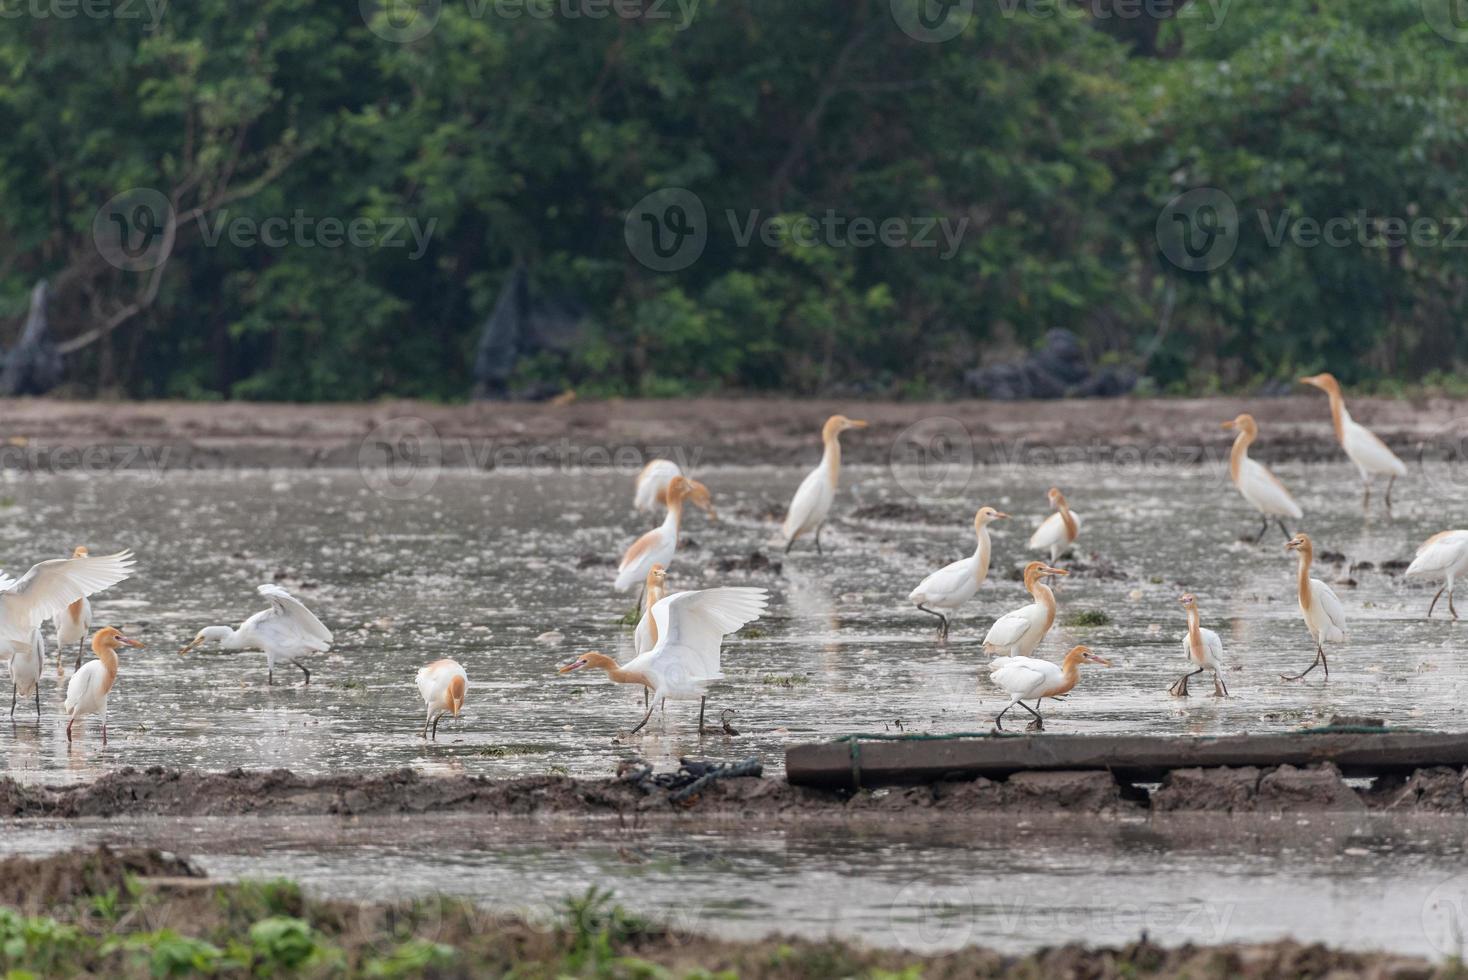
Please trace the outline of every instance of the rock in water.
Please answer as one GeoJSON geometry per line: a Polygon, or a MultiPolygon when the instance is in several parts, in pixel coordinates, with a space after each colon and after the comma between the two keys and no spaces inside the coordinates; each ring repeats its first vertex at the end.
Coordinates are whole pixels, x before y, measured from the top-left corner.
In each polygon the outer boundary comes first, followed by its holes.
{"type": "Polygon", "coordinates": [[[56,344],[50,333],[47,314],[49,288],[46,280],[40,280],[33,289],[28,317],[18,343],[5,355],[0,373],[0,396],[44,395],[60,383],[62,376],[62,359],[56,344]]]}

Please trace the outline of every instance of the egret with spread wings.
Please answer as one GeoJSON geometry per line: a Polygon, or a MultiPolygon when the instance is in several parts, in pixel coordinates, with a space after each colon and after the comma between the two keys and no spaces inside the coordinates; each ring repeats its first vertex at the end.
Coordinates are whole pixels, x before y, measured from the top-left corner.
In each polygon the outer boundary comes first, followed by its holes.
{"type": "Polygon", "coordinates": [[[768,594],[764,589],[743,587],[724,587],[682,592],[661,599],[650,609],[657,628],[657,641],[653,648],[623,665],[600,653],[590,651],[558,671],[564,674],[589,667],[604,670],[614,683],[640,684],[652,691],[645,718],[628,734],[635,734],[646,725],[654,710],[667,700],[700,700],[699,733],[705,735],[704,714],[708,686],[721,679],[721,640],[759,617],[766,609],[768,594]]]}
{"type": "Polygon", "coordinates": [[[202,629],[191,642],[179,651],[183,655],[207,642],[217,641],[220,649],[233,651],[246,650],[262,651],[267,655],[268,683],[273,685],[273,667],[278,658],[284,660],[303,670],[306,685],[310,683],[310,672],[298,659],[306,654],[329,651],[334,635],[301,602],[284,589],[274,584],[258,585],[258,593],[270,601],[270,608],[252,615],[237,630],[226,626],[213,626],[202,629]]]}
{"type": "Polygon", "coordinates": [[[10,650],[19,645],[30,646],[33,631],[50,618],[64,612],[72,603],[117,584],[131,575],[135,564],[130,550],[106,556],[84,556],[44,561],[33,566],[17,581],[0,573],[0,649],[10,650]]]}

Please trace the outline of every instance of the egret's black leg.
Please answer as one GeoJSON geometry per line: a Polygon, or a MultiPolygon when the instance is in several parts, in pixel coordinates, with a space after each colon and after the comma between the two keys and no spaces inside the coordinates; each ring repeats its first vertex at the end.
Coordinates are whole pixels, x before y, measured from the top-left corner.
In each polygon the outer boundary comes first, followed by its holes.
{"type": "MultiPolygon", "coordinates": [[[[85,636],[78,642],[78,652],[74,669],[79,670],[82,664],[84,653],[85,636]]],[[[58,664],[59,662],[59,651],[58,653],[58,664]]]]}
{"type": "Polygon", "coordinates": [[[930,609],[919,603],[916,608],[940,620],[940,639],[946,639],[948,632],[948,621],[947,617],[940,613],[930,609]]]}
{"type": "Polygon", "coordinates": [[[649,707],[641,722],[627,734],[630,736],[635,734],[645,726],[650,718],[652,711],[652,706],[649,707]]]}
{"type": "Polygon", "coordinates": [[[698,730],[700,735],[710,734],[705,727],[705,715],[706,697],[701,698],[700,707],[699,726],[698,730]]]}
{"type": "Polygon", "coordinates": [[[1277,518],[1277,523],[1286,539],[1286,540],[1290,540],[1292,537],[1282,518],[1277,518]]]}
{"type": "Polygon", "coordinates": [[[1226,685],[1223,681],[1221,676],[1216,670],[1213,675],[1215,684],[1215,696],[1229,697],[1226,685]]]}
{"type": "Polygon", "coordinates": [[[1265,516],[1260,530],[1251,543],[1255,544],[1260,543],[1267,532],[1270,524],[1268,516],[1265,516]]]}
{"type": "Polygon", "coordinates": [[[783,552],[787,554],[790,552],[795,540],[794,535],[788,540],[783,552]]]}
{"type": "Polygon", "coordinates": [[[1396,476],[1394,473],[1389,479],[1385,497],[1386,508],[1390,513],[1391,505],[1391,493],[1396,476]]]}
{"type": "Polygon", "coordinates": [[[35,691],[35,703],[37,722],[39,728],[41,717],[41,707],[40,700],[39,683],[37,683],[35,691]]]}
{"type": "MultiPolygon", "coordinates": [[[[1323,650],[1318,647],[1317,657],[1308,668],[1296,675],[1285,675],[1281,674],[1281,679],[1288,681],[1300,680],[1309,673],[1317,666],[1321,664],[1323,656],[1323,650]]],[[[1328,674],[1328,668],[1326,672],[1328,674]]]]}
{"type": "MultiPolygon", "coordinates": [[[[1447,587],[1446,584],[1438,590],[1429,606],[1429,610],[1427,614],[1427,618],[1431,618],[1435,605],[1447,587]]],[[[1450,607],[1451,605],[1451,596],[1450,598],[1450,607]]]]}
{"type": "Polygon", "coordinates": [[[292,659],[290,662],[299,668],[305,676],[305,685],[309,685],[311,675],[309,670],[296,660],[292,659]]]}
{"type": "Polygon", "coordinates": [[[1188,682],[1190,678],[1204,672],[1204,668],[1201,667],[1196,670],[1181,677],[1169,689],[1169,693],[1175,696],[1184,697],[1189,696],[1188,691],[1188,682]]]}
{"type": "Polygon", "coordinates": [[[431,740],[436,742],[436,733],[437,725],[442,716],[441,714],[434,719],[431,732],[431,740]]]}
{"type": "Polygon", "coordinates": [[[13,684],[12,693],[12,703],[10,711],[10,716],[13,720],[18,694],[18,688],[13,684]]]}
{"type": "Polygon", "coordinates": [[[823,555],[823,550],[820,541],[820,536],[824,526],[824,522],[823,522],[817,526],[815,537],[815,545],[817,549],[818,555],[823,555]]]}
{"type": "Polygon", "coordinates": [[[1002,722],[1003,717],[1017,702],[1012,702],[1002,710],[995,720],[995,726],[997,731],[1003,731],[1002,722]]]}

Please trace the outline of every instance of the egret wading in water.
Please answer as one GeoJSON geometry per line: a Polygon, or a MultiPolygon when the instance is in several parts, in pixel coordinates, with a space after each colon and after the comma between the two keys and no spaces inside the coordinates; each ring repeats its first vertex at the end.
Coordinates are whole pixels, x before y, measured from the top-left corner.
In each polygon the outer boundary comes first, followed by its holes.
{"type": "Polygon", "coordinates": [[[13,721],[18,698],[34,696],[36,717],[39,726],[41,715],[39,682],[42,671],[45,649],[43,634],[40,629],[34,629],[29,643],[16,646],[9,661],[9,670],[13,688],[10,715],[13,721]]]}
{"type": "Polygon", "coordinates": [[[1332,589],[1323,581],[1309,577],[1310,567],[1313,560],[1313,546],[1308,535],[1300,531],[1285,546],[1285,550],[1297,552],[1298,560],[1298,603],[1308,630],[1317,647],[1317,657],[1306,670],[1296,675],[1280,675],[1283,680],[1300,680],[1318,665],[1322,667],[1327,679],[1329,675],[1328,663],[1324,647],[1328,643],[1340,643],[1346,639],[1344,607],[1332,589]]]}
{"type": "Polygon", "coordinates": [[[1024,571],[1024,583],[1026,589],[1034,599],[1034,603],[1004,615],[995,621],[984,638],[983,645],[986,652],[1007,654],[1022,657],[1027,656],[1035,650],[1053,625],[1057,610],[1054,594],[1044,580],[1049,577],[1069,575],[1067,571],[1036,561],[1028,563],[1024,571]]]}
{"type": "Polygon", "coordinates": [[[117,651],[124,646],[138,648],[145,646],[142,642],[126,637],[115,627],[103,627],[92,638],[92,649],[98,659],[88,662],[73,675],[68,685],[64,705],[68,720],[66,731],[68,742],[72,741],[74,723],[78,718],[94,714],[100,715],[102,744],[107,744],[107,711],[109,695],[116,682],[119,666],[117,651]]]}
{"type": "Polygon", "coordinates": [[[840,434],[846,430],[865,428],[868,423],[833,414],[822,428],[823,452],[820,464],[805,477],[794,495],[782,527],[782,534],[786,538],[785,553],[789,552],[797,539],[804,534],[814,532],[815,544],[818,554],[823,554],[820,543],[820,533],[832,507],[839,484],[841,465],[840,434]]]}
{"type": "MultiPolygon", "coordinates": [[[[650,614],[651,608],[667,595],[666,572],[662,565],[655,564],[649,572],[644,588],[641,612],[634,633],[634,653],[639,655],[652,649],[657,644],[658,634],[656,621],[650,614]]],[[[644,688],[644,706],[648,706],[650,695],[649,690],[644,688]]]]}
{"type": "Polygon", "coordinates": [[[717,515],[711,501],[710,491],[703,483],[686,477],[677,463],[666,459],[654,459],[645,466],[636,479],[634,498],[634,507],[641,512],[650,512],[659,507],[667,507],[667,491],[672,479],[684,476],[690,485],[685,501],[699,507],[712,520],[717,520],[717,515]]]}
{"type": "Polygon", "coordinates": [[[1068,652],[1060,665],[1045,660],[1022,656],[998,657],[988,663],[991,681],[1010,695],[1010,702],[995,719],[996,730],[1003,731],[1002,717],[1017,704],[1030,713],[1034,718],[1026,730],[1044,730],[1043,718],[1039,710],[1041,700],[1046,697],[1057,698],[1074,689],[1079,681],[1079,666],[1083,662],[1109,667],[1111,662],[1094,654],[1086,646],[1076,646],[1068,652]],[[1036,701],[1034,710],[1023,702],[1028,699],[1036,701]]]}
{"type": "Polygon", "coordinates": [[[1186,611],[1187,631],[1183,639],[1184,656],[1198,668],[1181,677],[1168,688],[1173,696],[1188,697],[1188,679],[1206,671],[1212,671],[1215,697],[1228,697],[1227,689],[1221,678],[1223,645],[1217,633],[1200,625],[1200,617],[1195,595],[1188,593],[1180,597],[1179,601],[1186,611]]]}
{"type": "Polygon", "coordinates": [[[1058,487],[1051,487],[1047,493],[1047,499],[1056,512],[1047,517],[1034,532],[1028,543],[1030,549],[1049,550],[1052,565],[1068,549],[1078,536],[1081,519],[1071,511],[1064,495],[1058,487]]]}
{"type": "Polygon", "coordinates": [[[17,581],[0,573],[0,649],[11,650],[22,644],[30,644],[33,631],[43,625],[46,620],[64,612],[71,604],[123,581],[131,575],[135,564],[129,550],[106,556],[84,556],[43,561],[33,566],[17,581]]]}
{"type": "Polygon", "coordinates": [[[329,651],[334,636],[303,604],[284,589],[274,584],[261,584],[256,591],[270,602],[270,608],[254,614],[235,629],[225,626],[213,626],[202,629],[191,642],[180,650],[180,655],[184,655],[208,642],[217,642],[220,649],[231,651],[250,650],[266,653],[268,685],[273,685],[273,668],[278,658],[282,659],[302,670],[307,686],[310,682],[311,673],[297,658],[310,654],[329,651]]]}
{"type": "Polygon", "coordinates": [[[1406,577],[1437,579],[1444,579],[1444,584],[1434,596],[1427,613],[1430,619],[1436,603],[1445,590],[1448,595],[1448,608],[1454,620],[1459,618],[1453,604],[1454,579],[1468,571],[1468,530],[1447,530],[1433,535],[1419,547],[1413,560],[1405,572],[1406,577]]]}
{"type": "Polygon", "coordinates": [[[907,597],[920,610],[940,619],[939,639],[946,641],[950,625],[947,613],[956,610],[976,593],[988,576],[991,560],[991,543],[988,527],[994,520],[1008,518],[1008,514],[1000,512],[986,505],[976,512],[973,524],[977,546],[971,556],[949,564],[927,576],[907,597]]]}
{"type": "Polygon", "coordinates": [[[1391,508],[1391,492],[1395,479],[1408,473],[1405,464],[1371,431],[1353,420],[1346,408],[1339,383],[1331,373],[1322,373],[1299,379],[1302,383],[1318,388],[1328,395],[1332,422],[1336,437],[1349,458],[1356,466],[1363,482],[1363,509],[1369,508],[1372,479],[1379,474],[1388,477],[1385,499],[1387,510],[1391,508]]]}
{"type": "Polygon", "coordinates": [[[704,723],[707,690],[712,683],[722,679],[721,654],[722,639],[755,620],[766,610],[767,592],[763,589],[743,587],[721,587],[711,589],[680,592],[663,598],[650,609],[656,622],[658,638],[654,648],[623,665],[599,652],[588,652],[558,670],[561,675],[588,668],[604,670],[614,683],[641,685],[652,692],[644,718],[627,735],[635,734],[646,725],[653,711],[669,699],[700,701],[699,734],[710,734],[704,723]]]}
{"type": "Polygon", "coordinates": [[[669,566],[677,550],[684,498],[691,492],[691,483],[683,476],[676,476],[669,483],[667,493],[667,512],[662,525],[643,534],[625,550],[613,586],[619,591],[624,592],[636,585],[645,583],[648,574],[654,565],[669,566]]]}
{"type": "Polygon", "coordinates": [[[436,730],[439,721],[444,714],[451,714],[455,720],[459,718],[467,690],[467,674],[463,667],[454,659],[441,659],[418,669],[416,676],[416,685],[426,705],[426,715],[422,738],[436,740],[436,730]],[[432,727],[430,736],[430,722],[432,727]]]}
{"type": "MultiPolygon", "coordinates": [[[[86,639],[91,630],[93,616],[89,599],[82,597],[73,602],[53,617],[57,638],[57,649],[56,670],[58,677],[64,675],[63,652],[75,646],[77,652],[74,669],[80,669],[85,648],[86,639]]],[[[76,546],[72,558],[89,558],[89,550],[84,546],[76,546]]]]}
{"type": "Polygon", "coordinates": [[[1249,447],[1257,438],[1258,426],[1251,414],[1243,413],[1232,420],[1223,422],[1222,428],[1239,430],[1230,454],[1230,477],[1245,500],[1258,510],[1263,518],[1262,527],[1252,543],[1260,543],[1269,528],[1272,519],[1277,524],[1288,540],[1290,533],[1282,519],[1286,517],[1301,519],[1304,514],[1282,483],[1263,465],[1251,459],[1248,454],[1249,447]]]}

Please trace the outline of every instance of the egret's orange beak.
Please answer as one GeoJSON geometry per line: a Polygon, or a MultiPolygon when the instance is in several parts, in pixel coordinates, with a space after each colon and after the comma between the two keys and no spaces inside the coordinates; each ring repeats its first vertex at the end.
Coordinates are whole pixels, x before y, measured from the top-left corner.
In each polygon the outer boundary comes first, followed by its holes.
{"type": "Polygon", "coordinates": [[[122,645],[135,648],[142,648],[146,645],[140,641],[119,634],[117,637],[118,642],[122,645]]]}
{"type": "Polygon", "coordinates": [[[1094,654],[1087,653],[1084,658],[1089,662],[1094,663],[1102,666],[1109,667],[1113,666],[1112,661],[1094,654]]]}
{"type": "Polygon", "coordinates": [[[859,429],[868,427],[868,422],[863,420],[848,420],[848,426],[851,428],[857,428],[859,429]]]}
{"type": "Polygon", "coordinates": [[[1236,428],[1236,422],[1233,420],[1229,420],[1222,423],[1222,428],[1226,430],[1230,430],[1236,428]]]}
{"type": "Polygon", "coordinates": [[[997,519],[1006,519],[1010,518],[1010,515],[1004,512],[995,512],[997,513],[993,516],[997,519]]]}
{"type": "Polygon", "coordinates": [[[1068,576],[1069,572],[1065,569],[1061,569],[1048,566],[1043,566],[1040,573],[1051,576],[1068,576]]]}
{"type": "Polygon", "coordinates": [[[558,674],[566,674],[584,668],[588,665],[588,661],[583,658],[577,660],[558,669],[558,674]]]}

